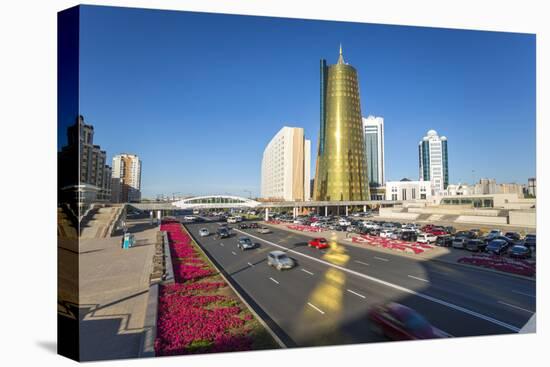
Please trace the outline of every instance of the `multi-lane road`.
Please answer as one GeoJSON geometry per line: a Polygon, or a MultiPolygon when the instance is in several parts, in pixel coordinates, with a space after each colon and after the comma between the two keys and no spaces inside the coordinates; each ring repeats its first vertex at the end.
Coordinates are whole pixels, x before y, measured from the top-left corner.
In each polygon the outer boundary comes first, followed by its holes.
{"type": "MultiPolygon", "coordinates": [[[[273,228],[271,234],[259,234],[253,229],[241,230],[234,228],[231,238],[217,239],[213,236],[199,237],[199,228],[207,228],[214,234],[220,224],[213,222],[184,224],[202,248],[215,262],[249,303],[287,346],[306,346],[380,341],[384,339],[372,331],[367,318],[368,311],[375,305],[394,301],[406,305],[420,312],[435,326],[454,336],[465,336],[516,333],[535,312],[535,282],[487,271],[435,261],[421,261],[344,244],[333,245],[327,250],[319,250],[308,247],[307,242],[311,237],[273,228]],[[274,250],[282,250],[298,262],[298,266],[290,270],[279,271],[267,265],[267,254],[274,250]],[[247,236],[258,245],[254,250],[240,251],[237,247],[238,237],[247,236]]],[[[330,239],[330,232],[322,235],[330,239]]]]}

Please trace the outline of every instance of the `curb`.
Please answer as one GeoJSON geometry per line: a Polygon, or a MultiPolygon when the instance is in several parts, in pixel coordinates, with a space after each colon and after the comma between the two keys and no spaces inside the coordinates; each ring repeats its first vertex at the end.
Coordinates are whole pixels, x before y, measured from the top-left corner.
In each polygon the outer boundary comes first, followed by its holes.
{"type": "Polygon", "coordinates": [[[185,231],[190,237],[193,241],[200,252],[204,254],[218,273],[250,311],[260,323],[268,332],[273,338],[276,342],[281,348],[289,348],[263,319],[245,299],[241,293],[236,289],[233,284],[226,276],[225,271],[220,269],[215,259],[212,258],[208,252],[199,245],[195,238],[187,229],[183,223],[180,223],[182,227],[185,231]]]}
{"type": "Polygon", "coordinates": [[[154,344],[156,336],[158,305],[159,287],[159,283],[155,283],[150,286],[144,325],[144,330],[142,334],[142,340],[139,352],[137,356],[141,358],[148,357],[155,357],[156,353],[155,354],[154,344]]]}

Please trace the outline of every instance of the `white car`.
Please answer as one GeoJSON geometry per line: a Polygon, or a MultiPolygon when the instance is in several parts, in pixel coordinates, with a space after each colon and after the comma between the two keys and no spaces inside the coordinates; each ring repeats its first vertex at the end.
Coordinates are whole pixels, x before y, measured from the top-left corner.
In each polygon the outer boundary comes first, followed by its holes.
{"type": "Polygon", "coordinates": [[[194,221],[196,219],[195,216],[191,216],[187,215],[182,218],[187,221],[194,221]]]}
{"type": "Polygon", "coordinates": [[[417,237],[417,242],[422,243],[435,243],[437,239],[437,236],[427,233],[419,233],[417,237]]]}
{"type": "Polygon", "coordinates": [[[338,225],[343,226],[350,226],[351,224],[351,222],[349,220],[342,218],[338,221],[338,225]]]}
{"type": "Polygon", "coordinates": [[[227,217],[227,223],[237,223],[237,218],[233,217],[229,217],[228,219],[227,217]]]}
{"type": "Polygon", "coordinates": [[[199,234],[201,237],[205,237],[210,235],[210,233],[208,229],[207,228],[203,228],[199,230],[199,234]]]}
{"type": "Polygon", "coordinates": [[[385,238],[390,238],[394,231],[389,229],[385,229],[380,232],[380,237],[385,238]]]}
{"type": "Polygon", "coordinates": [[[312,223],[311,222],[311,227],[319,227],[325,224],[327,222],[323,221],[317,221],[312,223]]]}
{"type": "Polygon", "coordinates": [[[380,229],[380,225],[376,224],[378,223],[370,222],[366,222],[364,225],[365,228],[370,229],[376,229],[376,230],[380,229]]]}

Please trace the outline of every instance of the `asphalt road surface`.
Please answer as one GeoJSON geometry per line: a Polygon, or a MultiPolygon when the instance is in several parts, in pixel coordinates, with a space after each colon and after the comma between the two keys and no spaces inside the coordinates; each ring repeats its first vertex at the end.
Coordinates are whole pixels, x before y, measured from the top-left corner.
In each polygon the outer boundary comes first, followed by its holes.
{"type": "MultiPolygon", "coordinates": [[[[487,271],[433,261],[420,261],[339,243],[326,250],[310,249],[306,244],[310,237],[272,228],[271,234],[258,234],[255,229],[239,230],[234,224],[231,238],[216,239],[214,235],[220,223],[215,222],[184,224],[199,244],[216,262],[253,307],[288,347],[374,342],[387,340],[371,330],[366,314],[375,305],[394,301],[408,306],[423,314],[434,326],[454,336],[470,336],[515,333],[526,323],[535,311],[535,282],[487,271]],[[299,264],[294,269],[279,271],[267,265],[267,253],[276,250],[283,250],[299,264]],[[247,236],[258,245],[255,249],[242,251],[237,248],[238,237],[247,236]],[[201,238],[198,233],[200,228],[208,228],[212,235],[201,238]]],[[[330,233],[324,233],[325,237],[330,241],[330,233]]]]}

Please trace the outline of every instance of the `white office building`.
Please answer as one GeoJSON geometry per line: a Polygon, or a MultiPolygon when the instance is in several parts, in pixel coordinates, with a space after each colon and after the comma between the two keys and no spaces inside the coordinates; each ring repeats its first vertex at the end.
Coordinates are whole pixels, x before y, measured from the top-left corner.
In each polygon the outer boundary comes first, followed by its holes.
{"type": "Polygon", "coordinates": [[[362,119],[363,123],[365,147],[367,161],[367,165],[369,184],[372,187],[376,187],[383,186],[385,182],[384,159],[384,121],[383,117],[378,117],[370,115],[366,118],[362,119]]]}
{"type": "Polygon", "coordinates": [[[123,153],[113,157],[112,164],[112,201],[120,203],[127,202],[139,202],[141,199],[141,162],[138,156],[134,154],[129,154],[123,153]]]}
{"type": "Polygon", "coordinates": [[[386,200],[400,201],[423,200],[428,200],[432,195],[431,181],[412,181],[405,178],[399,181],[390,181],[386,182],[386,200]]]}
{"type": "Polygon", "coordinates": [[[448,160],[447,139],[444,135],[440,137],[435,130],[430,130],[424,138],[418,143],[419,155],[419,179],[422,181],[430,181],[432,185],[432,195],[436,195],[442,193],[447,187],[449,182],[448,169],[448,160]]]}
{"type": "Polygon", "coordinates": [[[311,152],[311,142],[304,137],[304,128],[288,127],[285,126],[271,139],[264,151],[263,155],[261,171],[261,197],[265,199],[291,201],[305,201],[311,198],[310,186],[311,152]]]}

